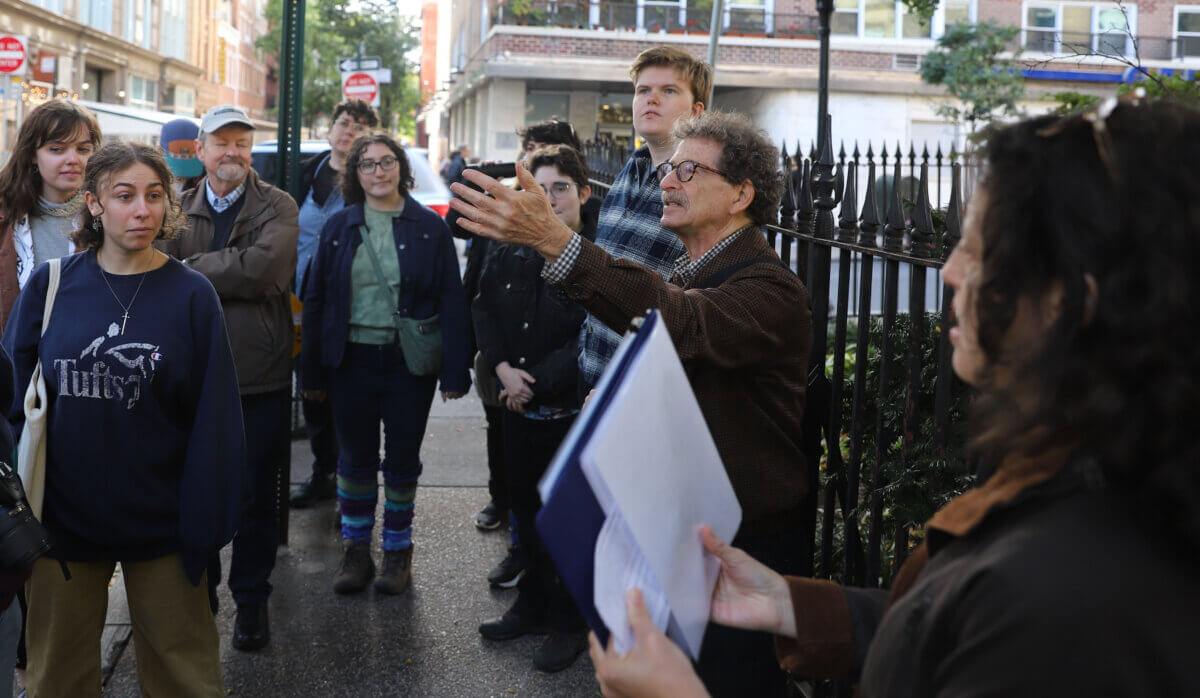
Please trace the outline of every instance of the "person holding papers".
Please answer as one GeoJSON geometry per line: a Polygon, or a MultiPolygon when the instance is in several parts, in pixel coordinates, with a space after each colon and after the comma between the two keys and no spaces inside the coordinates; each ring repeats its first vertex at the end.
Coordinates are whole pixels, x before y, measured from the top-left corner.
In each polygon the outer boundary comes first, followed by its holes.
{"type": "MultiPolygon", "coordinates": [[[[761,226],[775,221],[784,185],[778,166],[778,150],[743,116],[712,112],[678,123],[672,133],[678,145],[671,159],[656,167],[663,203],[662,225],[676,234],[686,250],[677,260],[671,281],[631,260],[616,259],[556,218],[549,200],[525,167],[517,168],[523,191],[513,191],[474,170],[463,175],[486,190],[494,199],[457,184],[453,190],[464,199],[452,201],[464,229],[502,241],[529,246],[547,260],[542,277],[619,334],[649,308],[657,308],[675,346],[743,511],[743,523],[734,542],[780,573],[799,573],[809,552],[811,525],[802,514],[802,501],[807,489],[807,467],[801,449],[801,425],[812,331],[808,295],[800,279],[784,266],[766,241],[761,226]]],[[[710,626],[697,664],[707,689],[717,696],[784,696],[786,679],[771,656],[771,636],[710,626]]]]}
{"type": "MultiPolygon", "coordinates": [[[[1200,157],[1200,113],[1183,106],[1111,99],[1090,110],[1065,117],[1044,116],[990,133],[983,150],[985,167],[960,241],[942,271],[954,294],[953,369],[977,390],[970,448],[981,463],[981,485],[948,503],[926,523],[926,541],[908,557],[891,591],[842,587],[832,581],[784,578],[702,530],[705,547],[720,559],[721,569],[710,612],[715,622],[775,632],[779,662],[803,677],[857,680],[861,696],[1200,696],[1195,630],[1200,619],[1200,497],[1200,441],[1192,417],[1200,409],[1199,344],[1186,340],[1200,321],[1196,204],[1200,183],[1188,165],[1200,157]]],[[[685,657],[648,620],[637,592],[629,602],[636,642],[624,657],[593,643],[592,654],[605,696],[704,696],[685,657]]]]}
{"type": "MultiPolygon", "coordinates": [[[[507,408],[502,417],[505,462],[509,464],[509,496],[521,533],[525,572],[515,604],[501,617],[481,624],[480,635],[491,640],[503,640],[549,630],[550,635],[534,654],[534,665],[539,671],[553,672],[568,668],[586,647],[584,623],[557,574],[533,523],[541,504],[537,484],[579,412],[576,357],[578,333],[586,312],[541,278],[545,260],[527,247],[500,244],[490,251],[479,282],[479,293],[474,301],[473,316],[479,348],[487,368],[495,373],[502,385],[501,402],[507,408]]],[[[596,219],[581,210],[590,195],[587,168],[577,150],[567,145],[554,145],[531,152],[526,161],[536,183],[549,199],[559,220],[586,240],[595,239],[596,219]]]]}

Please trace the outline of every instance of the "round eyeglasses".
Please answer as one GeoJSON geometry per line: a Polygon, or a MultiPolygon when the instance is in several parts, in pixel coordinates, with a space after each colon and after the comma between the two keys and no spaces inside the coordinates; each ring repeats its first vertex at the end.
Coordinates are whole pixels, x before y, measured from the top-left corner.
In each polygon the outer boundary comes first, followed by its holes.
{"type": "Polygon", "coordinates": [[[393,156],[387,156],[378,161],[370,160],[364,160],[359,162],[357,168],[360,173],[365,174],[372,174],[378,165],[383,171],[390,171],[396,168],[399,160],[393,156]]]}
{"type": "Polygon", "coordinates": [[[566,182],[554,182],[548,186],[542,185],[543,189],[547,195],[556,199],[560,199],[569,198],[572,191],[572,183],[566,182]]]}
{"type": "Polygon", "coordinates": [[[655,171],[657,180],[660,184],[670,174],[674,172],[681,183],[689,182],[693,178],[695,173],[698,169],[707,171],[728,179],[729,175],[721,171],[703,164],[690,160],[685,160],[678,163],[664,162],[657,167],[655,171]]]}

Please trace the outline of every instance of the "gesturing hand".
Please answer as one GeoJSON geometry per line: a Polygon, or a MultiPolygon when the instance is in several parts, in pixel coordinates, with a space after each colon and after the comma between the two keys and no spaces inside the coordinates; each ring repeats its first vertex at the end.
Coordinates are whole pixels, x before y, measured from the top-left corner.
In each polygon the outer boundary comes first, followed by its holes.
{"type": "Polygon", "coordinates": [[[557,258],[566,246],[573,233],[554,213],[547,196],[522,162],[516,165],[517,177],[522,189],[518,191],[504,185],[495,179],[473,169],[465,169],[462,177],[481,187],[486,194],[460,183],[452,184],[451,189],[459,198],[451,199],[450,206],[461,214],[458,225],[469,232],[500,241],[531,247],[551,261],[557,258]]]}
{"type": "Polygon", "coordinates": [[[759,630],[790,637],[796,636],[794,612],[789,589],[783,577],[739,549],[730,546],[718,539],[707,525],[701,528],[702,541],[707,550],[720,559],[721,566],[712,601],[711,620],[722,625],[751,630],[759,630]]]}
{"type": "Polygon", "coordinates": [[[634,636],[634,646],[625,656],[620,655],[614,650],[611,636],[608,649],[602,647],[594,633],[589,633],[589,650],[603,694],[608,698],[685,698],[709,696],[683,652],[658,629],[650,618],[640,590],[633,589],[627,593],[628,616],[634,636]]]}

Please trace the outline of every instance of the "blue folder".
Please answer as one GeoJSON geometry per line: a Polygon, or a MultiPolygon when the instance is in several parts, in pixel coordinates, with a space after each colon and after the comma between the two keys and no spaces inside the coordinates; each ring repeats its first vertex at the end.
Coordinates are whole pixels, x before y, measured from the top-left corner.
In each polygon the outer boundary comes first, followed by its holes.
{"type": "Polygon", "coordinates": [[[594,631],[602,644],[608,644],[609,631],[594,606],[594,554],[596,542],[606,517],[591,489],[581,466],[579,456],[592,438],[597,424],[608,408],[632,365],[645,345],[658,319],[658,312],[651,309],[634,336],[623,343],[603,374],[595,393],[561,445],[543,480],[543,490],[550,485],[536,520],[538,531],[565,584],[590,628],[594,631]]]}

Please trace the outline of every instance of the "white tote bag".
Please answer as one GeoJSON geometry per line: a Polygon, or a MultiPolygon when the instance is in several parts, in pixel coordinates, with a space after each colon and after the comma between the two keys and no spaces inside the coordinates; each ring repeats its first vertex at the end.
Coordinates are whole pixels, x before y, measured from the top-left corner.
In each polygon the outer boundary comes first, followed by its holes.
{"type": "MultiPolygon", "coordinates": [[[[40,359],[32,374],[24,399],[25,424],[19,440],[17,456],[19,473],[30,506],[34,515],[41,520],[45,487],[46,454],[47,408],[46,386],[40,359]]],[[[51,317],[60,279],[61,259],[51,259],[49,263],[49,280],[41,330],[44,335],[51,317]]]]}

